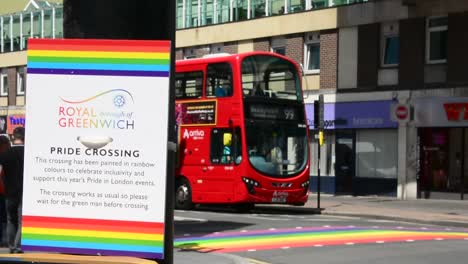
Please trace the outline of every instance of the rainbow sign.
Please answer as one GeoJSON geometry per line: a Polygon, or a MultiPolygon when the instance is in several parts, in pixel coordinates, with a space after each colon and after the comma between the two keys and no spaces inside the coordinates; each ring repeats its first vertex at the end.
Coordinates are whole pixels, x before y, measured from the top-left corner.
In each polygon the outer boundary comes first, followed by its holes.
{"type": "Polygon", "coordinates": [[[120,221],[89,219],[23,216],[22,239],[22,244],[24,249],[33,251],[64,252],[76,254],[88,254],[93,255],[98,253],[102,255],[116,255],[142,257],[152,258],[156,256],[162,257],[164,226],[162,223],[139,222],[133,221],[120,221]]]}
{"type": "Polygon", "coordinates": [[[123,41],[107,40],[79,40],[59,39],[55,40],[45,39],[30,39],[28,43],[28,57],[27,74],[34,74],[90,75],[113,76],[136,76],[169,77],[170,43],[165,41],[137,41],[127,40],[123,41]]]}
{"type": "Polygon", "coordinates": [[[54,252],[89,255],[128,256],[156,259],[164,259],[164,241],[166,206],[166,157],[168,124],[170,59],[171,41],[97,40],[67,39],[30,39],[28,43],[27,60],[28,96],[26,100],[28,123],[26,132],[22,237],[22,248],[26,251],[54,252]],[[47,141],[43,138],[54,134],[54,141],[47,141]]]}

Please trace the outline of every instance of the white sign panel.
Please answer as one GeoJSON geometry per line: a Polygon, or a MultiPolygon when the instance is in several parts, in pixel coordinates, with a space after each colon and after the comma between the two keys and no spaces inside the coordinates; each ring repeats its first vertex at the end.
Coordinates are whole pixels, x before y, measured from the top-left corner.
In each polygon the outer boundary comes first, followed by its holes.
{"type": "Polygon", "coordinates": [[[464,97],[433,97],[429,98],[422,98],[414,99],[412,103],[414,107],[415,115],[414,124],[418,127],[463,127],[468,126],[468,98],[464,97]]]}
{"type": "Polygon", "coordinates": [[[28,85],[26,105],[27,124],[26,129],[23,213],[23,248],[33,250],[69,253],[134,256],[161,259],[163,252],[165,208],[168,109],[169,87],[169,60],[170,42],[160,41],[55,40],[30,40],[28,47],[28,85]]]}

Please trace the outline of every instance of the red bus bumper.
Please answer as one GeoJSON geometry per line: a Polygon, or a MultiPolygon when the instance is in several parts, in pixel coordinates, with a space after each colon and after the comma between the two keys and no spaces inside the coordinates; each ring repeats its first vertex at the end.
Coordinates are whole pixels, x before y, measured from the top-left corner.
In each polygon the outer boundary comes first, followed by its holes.
{"type": "Polygon", "coordinates": [[[279,190],[272,190],[261,188],[255,188],[253,193],[247,193],[247,198],[242,200],[249,203],[266,204],[291,204],[298,205],[305,204],[308,199],[308,193],[309,193],[308,189],[301,189],[279,190]]]}

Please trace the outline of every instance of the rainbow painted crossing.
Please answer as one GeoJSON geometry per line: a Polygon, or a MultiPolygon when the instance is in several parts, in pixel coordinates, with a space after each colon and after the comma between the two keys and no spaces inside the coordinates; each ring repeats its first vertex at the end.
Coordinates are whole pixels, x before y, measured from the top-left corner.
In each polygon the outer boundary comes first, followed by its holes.
{"type": "Polygon", "coordinates": [[[311,227],[311,228],[267,230],[262,230],[242,232],[227,232],[197,237],[192,237],[176,238],[175,247],[180,248],[191,249],[200,251],[233,252],[256,250],[267,250],[285,248],[306,247],[340,245],[364,244],[373,243],[426,241],[433,240],[468,240],[468,230],[461,230],[455,231],[442,229],[398,228],[338,227],[311,227]]]}
{"type": "Polygon", "coordinates": [[[100,254],[105,255],[132,256],[146,258],[157,258],[162,259],[163,255],[164,227],[162,223],[143,222],[69,218],[28,216],[23,216],[22,237],[22,247],[26,250],[56,252],[77,254],[94,255],[100,254]]]}
{"type": "Polygon", "coordinates": [[[44,74],[87,75],[116,76],[133,76],[168,77],[170,64],[170,41],[143,41],[121,40],[117,41],[109,40],[100,40],[48,39],[30,39],[28,43],[28,63],[27,68],[28,74],[44,74]]]}

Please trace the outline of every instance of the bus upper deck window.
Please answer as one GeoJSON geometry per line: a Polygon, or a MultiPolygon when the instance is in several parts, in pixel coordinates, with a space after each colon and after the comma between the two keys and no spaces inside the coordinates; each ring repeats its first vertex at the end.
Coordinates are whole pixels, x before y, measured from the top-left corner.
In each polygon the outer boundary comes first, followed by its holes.
{"type": "Polygon", "coordinates": [[[224,97],[230,96],[233,94],[232,71],[230,64],[226,63],[217,63],[208,65],[207,72],[207,87],[206,94],[207,96],[224,97]]]}

